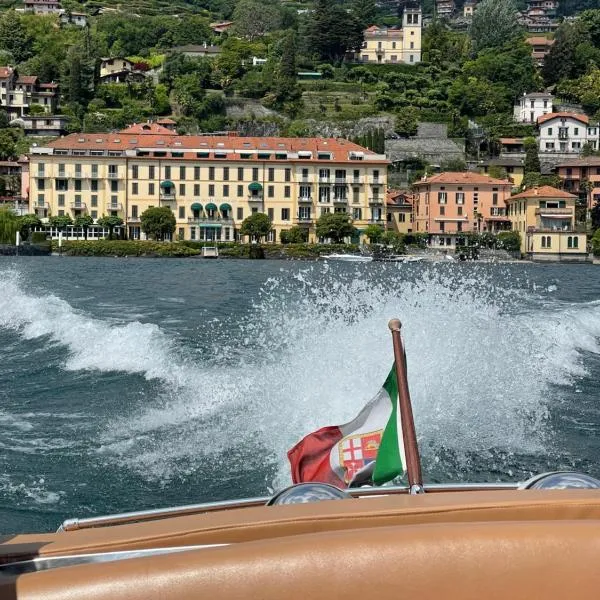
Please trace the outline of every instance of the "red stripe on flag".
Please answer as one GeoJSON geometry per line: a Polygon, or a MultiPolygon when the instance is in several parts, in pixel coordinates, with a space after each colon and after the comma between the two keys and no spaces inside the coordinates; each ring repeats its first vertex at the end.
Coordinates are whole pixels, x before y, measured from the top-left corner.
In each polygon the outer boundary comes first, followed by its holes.
{"type": "Polygon", "coordinates": [[[288,456],[291,466],[293,484],[313,481],[327,483],[340,488],[346,488],[347,484],[336,475],[331,468],[330,459],[331,450],[343,437],[341,430],[336,426],[328,426],[306,436],[292,448],[288,452],[288,456]]]}

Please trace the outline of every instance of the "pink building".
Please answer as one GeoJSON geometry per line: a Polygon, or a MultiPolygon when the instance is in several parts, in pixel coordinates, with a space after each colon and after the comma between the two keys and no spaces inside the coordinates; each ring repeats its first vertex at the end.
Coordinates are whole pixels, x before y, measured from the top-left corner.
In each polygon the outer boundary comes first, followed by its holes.
{"type": "Polygon", "coordinates": [[[510,229],[510,221],[507,217],[506,208],[506,200],[510,197],[513,184],[510,180],[494,179],[487,175],[471,172],[446,172],[422,179],[414,184],[416,193],[415,214],[415,232],[426,232],[443,237],[449,234],[486,231],[493,232],[510,229]]]}

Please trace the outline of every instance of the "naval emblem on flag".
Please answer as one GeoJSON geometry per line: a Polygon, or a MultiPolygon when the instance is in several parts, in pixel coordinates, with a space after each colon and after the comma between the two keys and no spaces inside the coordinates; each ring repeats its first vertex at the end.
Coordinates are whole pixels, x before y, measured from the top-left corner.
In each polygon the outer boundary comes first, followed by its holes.
{"type": "Polygon", "coordinates": [[[340,456],[340,463],[345,470],[344,479],[347,485],[356,475],[360,471],[366,466],[376,460],[379,447],[382,435],[382,430],[378,431],[344,438],[339,446],[340,456]]]}

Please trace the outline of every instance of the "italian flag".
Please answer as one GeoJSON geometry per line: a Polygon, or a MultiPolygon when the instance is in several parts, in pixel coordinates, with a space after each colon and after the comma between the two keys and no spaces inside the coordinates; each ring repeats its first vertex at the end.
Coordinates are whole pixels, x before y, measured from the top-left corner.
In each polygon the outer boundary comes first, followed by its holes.
{"type": "Polygon", "coordinates": [[[404,473],[406,464],[405,454],[398,400],[398,385],[394,366],[390,372],[381,390],[362,410],[355,419],[343,425],[324,427],[306,436],[288,451],[288,458],[290,462],[293,482],[297,483],[313,481],[331,484],[341,488],[370,484],[380,485],[404,473]]]}

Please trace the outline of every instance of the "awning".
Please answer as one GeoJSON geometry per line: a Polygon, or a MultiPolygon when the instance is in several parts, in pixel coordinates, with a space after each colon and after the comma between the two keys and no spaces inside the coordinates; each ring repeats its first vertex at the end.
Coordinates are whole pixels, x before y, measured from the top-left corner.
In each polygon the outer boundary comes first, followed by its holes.
{"type": "Polygon", "coordinates": [[[219,208],[221,211],[228,210],[226,211],[231,211],[232,209],[231,205],[227,203],[222,203],[219,208]]]}
{"type": "Polygon", "coordinates": [[[216,223],[202,223],[198,226],[200,226],[200,228],[222,228],[222,224],[216,223]]]}
{"type": "Polygon", "coordinates": [[[201,211],[203,207],[202,206],[200,203],[193,203],[191,206],[191,210],[194,211],[201,211]]]}
{"type": "Polygon", "coordinates": [[[165,180],[160,183],[161,188],[169,188],[174,187],[174,186],[173,182],[169,180],[165,180]]]}
{"type": "Polygon", "coordinates": [[[205,207],[206,211],[217,210],[217,208],[216,204],[212,203],[208,203],[205,207]]]}
{"type": "Polygon", "coordinates": [[[540,211],[540,216],[546,219],[552,219],[569,220],[571,219],[573,215],[571,214],[558,214],[550,213],[552,214],[545,213],[542,211],[540,211]]]}
{"type": "Polygon", "coordinates": [[[263,188],[261,184],[257,182],[253,182],[249,184],[248,189],[251,191],[262,191],[263,188]]]}

